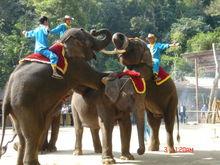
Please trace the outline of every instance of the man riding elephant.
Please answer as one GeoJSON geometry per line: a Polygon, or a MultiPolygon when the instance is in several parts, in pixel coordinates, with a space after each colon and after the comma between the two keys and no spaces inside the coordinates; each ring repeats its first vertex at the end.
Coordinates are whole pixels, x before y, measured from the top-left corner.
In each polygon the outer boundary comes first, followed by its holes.
{"type": "Polygon", "coordinates": [[[94,30],[90,33],[81,28],[72,28],[65,33],[55,47],[58,47],[62,56],[64,69],[63,70],[63,79],[61,80],[55,79],[51,77],[51,68],[50,63],[41,62],[38,60],[33,63],[31,59],[27,60],[27,59],[20,63],[11,74],[7,84],[3,101],[3,130],[0,150],[2,153],[2,146],[5,133],[5,128],[6,118],[9,114],[14,124],[19,140],[17,165],[39,165],[38,154],[39,146],[42,146],[43,140],[46,136],[45,131],[47,131],[51,122],[51,118],[57,111],[56,107],[60,104],[60,100],[64,98],[68,91],[75,88],[80,85],[86,86],[94,89],[98,89],[104,86],[101,80],[106,74],[100,74],[89,65],[87,62],[96,56],[94,52],[99,51],[106,47],[111,41],[111,35],[110,31],[106,29],[102,29],[98,31],[94,30]]]}
{"type": "Polygon", "coordinates": [[[151,33],[149,33],[147,38],[149,42],[149,44],[147,44],[148,49],[149,48],[152,55],[153,65],[153,73],[155,77],[155,81],[157,81],[161,78],[159,76],[158,78],[159,69],[161,58],[162,57],[160,57],[163,51],[170,47],[175,47],[179,46],[179,43],[168,44],[166,43],[161,43],[157,42],[157,39],[155,35],[151,33]]]}
{"type": "Polygon", "coordinates": [[[52,76],[53,78],[62,79],[63,79],[63,77],[57,73],[57,66],[58,58],[56,54],[50,50],[48,48],[48,37],[47,39],[49,32],[49,25],[48,18],[45,16],[41,16],[39,20],[40,25],[35,29],[30,31],[25,31],[21,32],[26,36],[24,37],[34,37],[35,39],[35,53],[39,53],[50,59],[51,66],[53,71],[52,76]]]}

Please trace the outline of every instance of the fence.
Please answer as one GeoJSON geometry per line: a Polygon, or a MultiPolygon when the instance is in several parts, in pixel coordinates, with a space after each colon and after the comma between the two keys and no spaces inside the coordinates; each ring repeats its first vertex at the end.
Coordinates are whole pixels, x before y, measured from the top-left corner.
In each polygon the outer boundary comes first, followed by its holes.
{"type": "MultiPolygon", "coordinates": [[[[213,113],[213,111],[208,112],[204,112],[193,110],[189,110],[191,111],[186,111],[185,122],[186,123],[206,123],[206,121],[208,113],[211,114],[209,113],[213,113]]],[[[218,117],[216,120],[216,123],[219,123],[220,121],[220,120],[218,117]]],[[[179,114],[179,119],[181,122],[181,117],[179,114]]]]}
{"type": "MultiPolygon", "coordinates": [[[[184,119],[181,120],[181,116],[179,114],[179,120],[180,122],[183,121],[182,123],[206,123],[206,119],[208,112],[195,111],[196,110],[189,110],[191,111],[186,111],[186,115],[184,119]]],[[[61,114],[60,125],[63,126],[73,126],[74,124],[72,120],[72,113],[70,112],[66,114],[66,119],[64,125],[63,124],[63,117],[61,114]]],[[[11,127],[11,122],[9,118],[7,118],[6,125],[7,127],[11,127]]],[[[135,124],[136,123],[135,118],[132,113],[131,119],[133,124],[135,124]]],[[[0,114],[0,127],[2,124],[2,114],[0,114]]],[[[220,123],[220,119],[218,117],[216,120],[216,123],[220,123]]],[[[212,111],[211,111],[208,113],[212,113],[212,111]]]]}
{"type": "MultiPolygon", "coordinates": [[[[70,112],[69,111],[66,115],[66,119],[64,125],[63,124],[63,116],[61,115],[60,121],[60,125],[63,126],[73,126],[74,124],[72,118],[72,113],[70,112]]],[[[7,117],[6,123],[6,127],[12,127],[12,125],[9,117],[7,117]]],[[[0,128],[2,125],[2,114],[0,114],[0,128]]]]}

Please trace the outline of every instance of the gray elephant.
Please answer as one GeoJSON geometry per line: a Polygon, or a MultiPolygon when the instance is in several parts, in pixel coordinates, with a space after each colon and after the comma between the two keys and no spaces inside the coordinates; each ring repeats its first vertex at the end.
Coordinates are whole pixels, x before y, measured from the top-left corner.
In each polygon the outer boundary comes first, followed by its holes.
{"type": "MultiPolygon", "coordinates": [[[[177,115],[177,129],[178,127],[177,139],[179,142],[179,126],[177,110],[178,98],[175,85],[172,79],[170,78],[159,86],[155,83],[153,74],[152,69],[152,57],[150,51],[147,47],[145,42],[140,39],[136,38],[130,38],[126,37],[123,33],[114,33],[112,40],[114,44],[117,51],[124,52],[117,55],[118,56],[120,63],[124,65],[129,69],[131,69],[140,72],[145,79],[147,88],[146,93],[145,103],[147,115],[148,122],[150,126],[152,131],[151,138],[151,142],[148,150],[155,151],[159,150],[159,129],[161,122],[162,117],[164,120],[167,133],[167,151],[171,153],[175,152],[173,138],[173,131],[175,119],[177,115]]],[[[144,145],[144,130],[143,128],[144,122],[138,122],[137,124],[140,130],[139,130],[142,143],[144,145]]],[[[144,112],[142,112],[141,116],[137,116],[137,121],[145,121],[142,119],[144,116],[144,112]]],[[[114,52],[110,51],[111,55],[114,52]]],[[[105,53],[109,53],[106,50],[105,53]]],[[[141,152],[144,153],[144,150],[141,152]]]]}
{"type": "Polygon", "coordinates": [[[43,63],[33,62],[24,62],[19,64],[11,74],[6,88],[2,106],[3,112],[3,134],[0,147],[2,147],[5,131],[5,124],[6,118],[9,114],[13,120],[14,125],[19,138],[18,156],[17,165],[39,165],[38,158],[38,149],[42,144],[45,135],[45,131],[48,130],[49,125],[51,122],[51,118],[56,111],[56,107],[58,106],[60,100],[67,94],[70,89],[73,89],[80,85],[88,86],[94,89],[98,89],[105,85],[100,81],[105,74],[100,74],[88,65],[87,61],[95,57],[94,51],[99,51],[107,46],[111,41],[111,34],[109,30],[105,29],[98,31],[94,31],[90,34],[83,29],[78,28],[74,28],[67,31],[60,40],[59,42],[63,44],[65,51],[64,55],[68,64],[66,72],[63,76],[64,80],[59,80],[55,79],[50,76],[52,71],[51,66],[43,63]],[[100,36],[100,35],[104,37],[98,39],[93,36],[100,36]]]}
{"type": "MultiPolygon", "coordinates": [[[[76,138],[75,145],[75,149],[74,154],[78,155],[82,155],[82,140],[83,126],[89,127],[91,130],[95,152],[101,152],[101,145],[98,132],[101,127],[102,137],[102,158],[103,164],[114,164],[115,162],[112,151],[112,133],[114,125],[118,122],[120,128],[121,146],[121,159],[132,160],[134,159],[133,155],[129,152],[130,147],[131,129],[130,113],[133,111],[137,113],[139,112],[143,112],[145,108],[144,102],[145,98],[145,93],[141,94],[137,93],[134,88],[132,81],[128,76],[124,76],[121,78],[114,78],[114,80],[109,81],[105,81],[105,88],[99,90],[95,90],[86,88],[79,90],[78,93],[74,92],[72,99],[72,108],[75,127],[76,138]]],[[[143,150],[141,147],[139,150],[143,150]]]]}

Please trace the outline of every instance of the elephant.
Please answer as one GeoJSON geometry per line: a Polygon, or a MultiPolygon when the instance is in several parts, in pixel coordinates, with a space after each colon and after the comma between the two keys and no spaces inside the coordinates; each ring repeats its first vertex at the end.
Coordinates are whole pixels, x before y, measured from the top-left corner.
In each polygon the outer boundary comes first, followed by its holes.
{"type": "Polygon", "coordinates": [[[69,90],[76,88],[79,85],[83,85],[94,89],[98,89],[105,85],[100,81],[105,75],[99,73],[90,66],[87,61],[95,57],[95,52],[101,50],[107,46],[111,41],[112,36],[110,31],[108,29],[94,30],[90,33],[81,28],[73,28],[66,31],[66,32],[59,41],[64,47],[64,55],[68,64],[63,80],[55,79],[51,77],[52,70],[50,65],[44,63],[34,62],[23,62],[18,64],[18,65],[11,74],[8,80],[3,101],[3,121],[2,138],[0,147],[2,147],[5,131],[5,121],[7,116],[11,115],[19,140],[17,165],[39,165],[38,156],[38,149],[43,142],[45,132],[48,128],[51,121],[51,116],[55,113],[60,100],[67,94],[69,90]]]}
{"type": "MultiPolygon", "coordinates": [[[[113,35],[112,40],[116,50],[120,50],[122,53],[118,54],[119,61],[122,65],[126,66],[127,69],[131,69],[140,72],[145,79],[147,90],[146,88],[146,93],[145,104],[148,122],[151,128],[152,133],[150,139],[150,144],[148,149],[152,151],[158,151],[160,142],[158,136],[162,117],[164,120],[167,133],[167,152],[171,153],[175,152],[173,138],[173,131],[175,119],[175,115],[177,118],[177,140],[180,141],[179,130],[179,125],[177,109],[178,99],[176,88],[174,83],[172,79],[170,78],[162,84],[158,86],[155,82],[153,73],[152,68],[152,57],[150,51],[147,47],[145,42],[138,38],[129,38],[122,33],[118,32],[113,35]]],[[[137,126],[140,130],[139,131],[142,143],[144,146],[144,131],[143,127],[144,123],[144,112],[142,112],[141,116],[137,116],[137,126]]],[[[108,54],[108,51],[103,52],[108,54]]],[[[111,55],[114,52],[110,51],[111,55]]],[[[144,153],[145,148],[141,153],[144,153]]]]}
{"type": "Polygon", "coordinates": [[[89,88],[82,88],[73,94],[71,103],[75,129],[76,137],[74,155],[82,155],[82,141],[83,127],[89,127],[92,134],[94,149],[96,153],[102,151],[102,160],[103,164],[114,164],[115,162],[112,151],[112,134],[113,128],[116,122],[118,122],[120,128],[121,146],[121,159],[132,160],[134,159],[133,155],[129,152],[130,147],[131,129],[131,125],[130,114],[132,111],[139,112],[138,110],[143,111],[145,110],[145,94],[140,94],[135,91],[133,84],[131,80],[128,76],[124,76],[121,78],[112,78],[112,80],[105,81],[105,88],[96,90],[89,88]],[[99,137],[99,131],[100,127],[102,134],[102,149],[101,144],[99,137]]]}

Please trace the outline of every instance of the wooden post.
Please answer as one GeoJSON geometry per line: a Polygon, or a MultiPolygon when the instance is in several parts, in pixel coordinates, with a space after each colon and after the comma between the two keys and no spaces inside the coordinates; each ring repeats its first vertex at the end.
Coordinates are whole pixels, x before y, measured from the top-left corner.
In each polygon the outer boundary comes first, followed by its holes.
{"type": "Polygon", "coordinates": [[[199,123],[199,106],[198,91],[198,65],[197,56],[195,59],[195,72],[196,86],[196,96],[195,97],[196,101],[196,105],[197,117],[197,123],[199,123]]]}
{"type": "Polygon", "coordinates": [[[209,100],[208,113],[206,121],[208,122],[208,119],[211,119],[211,116],[209,115],[214,115],[213,113],[209,113],[212,111],[212,106],[214,98],[215,97],[217,97],[217,92],[216,90],[218,87],[219,71],[219,66],[216,54],[215,48],[215,44],[213,43],[212,42],[213,53],[215,65],[216,66],[215,69],[215,78],[213,82],[213,86],[211,90],[209,100]]]}

